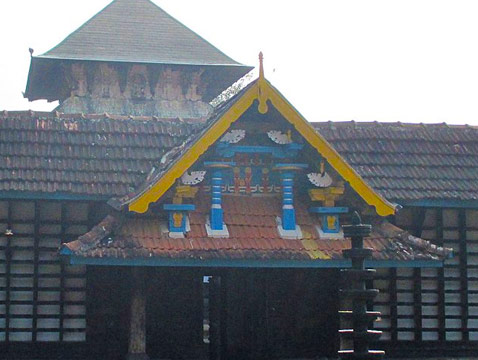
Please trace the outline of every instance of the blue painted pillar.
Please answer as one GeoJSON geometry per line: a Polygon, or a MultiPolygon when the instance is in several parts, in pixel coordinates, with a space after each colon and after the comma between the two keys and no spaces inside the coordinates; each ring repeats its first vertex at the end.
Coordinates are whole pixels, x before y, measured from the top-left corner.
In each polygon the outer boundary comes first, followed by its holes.
{"type": "Polygon", "coordinates": [[[215,170],[212,175],[211,188],[211,194],[212,198],[211,201],[211,205],[210,224],[212,230],[223,230],[223,226],[224,222],[223,220],[222,197],[222,185],[223,175],[221,170],[215,170]]]}
{"type": "Polygon", "coordinates": [[[294,174],[291,172],[281,172],[282,191],[283,195],[282,218],[282,228],[285,230],[296,230],[296,221],[295,210],[293,204],[293,188],[294,174]]]}

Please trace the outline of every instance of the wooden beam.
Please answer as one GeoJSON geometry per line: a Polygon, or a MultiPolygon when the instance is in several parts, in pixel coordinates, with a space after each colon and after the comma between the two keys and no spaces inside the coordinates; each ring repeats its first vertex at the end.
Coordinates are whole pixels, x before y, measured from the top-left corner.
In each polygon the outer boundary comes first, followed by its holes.
{"type": "Polygon", "coordinates": [[[463,337],[462,340],[465,341],[469,341],[468,318],[468,292],[467,269],[467,254],[466,231],[467,229],[465,209],[459,209],[458,215],[459,219],[459,261],[460,259],[459,268],[460,273],[461,313],[461,325],[463,337]]]}
{"type": "MultiPolygon", "coordinates": [[[[415,341],[422,341],[422,293],[421,272],[421,268],[413,268],[413,293],[414,303],[413,307],[414,319],[414,337],[415,341]]],[[[422,236],[424,221],[425,221],[426,211],[424,208],[414,209],[413,228],[414,236],[418,237],[422,236]]]]}
{"type": "Polygon", "coordinates": [[[421,237],[422,235],[423,227],[425,219],[426,214],[426,210],[423,208],[417,208],[419,209],[414,208],[413,211],[413,222],[412,226],[413,226],[412,232],[413,230],[413,235],[417,237],[421,237]]]}
{"type": "MultiPolygon", "coordinates": [[[[7,242],[5,250],[6,263],[5,278],[6,276],[5,294],[6,298],[5,299],[5,341],[8,343],[10,339],[10,322],[11,290],[11,276],[12,248],[11,250],[12,245],[11,236],[7,236],[7,242]]],[[[8,210],[7,229],[12,229],[12,202],[8,200],[8,210]]]]}
{"type": "MultiPolygon", "coordinates": [[[[438,327],[439,343],[444,344],[446,340],[445,303],[445,285],[444,267],[438,269],[438,322],[438,327]]],[[[439,246],[444,246],[443,223],[443,209],[437,207],[436,212],[436,244],[439,246]]]]}
{"type": "Polygon", "coordinates": [[[413,294],[414,302],[413,306],[414,310],[413,312],[414,320],[414,341],[422,341],[422,291],[421,272],[421,268],[413,268],[413,294]]]}
{"type": "Polygon", "coordinates": [[[32,329],[32,341],[36,343],[38,332],[37,327],[38,321],[38,311],[39,303],[38,305],[39,279],[39,262],[40,232],[40,210],[39,201],[34,201],[34,239],[33,237],[34,245],[33,276],[33,296],[32,329]]]}
{"type": "Polygon", "coordinates": [[[397,311],[397,268],[391,268],[389,274],[389,293],[390,315],[390,329],[391,343],[396,344],[398,340],[398,333],[397,326],[398,328],[397,311]]]}
{"type": "Polygon", "coordinates": [[[130,324],[129,343],[127,360],[149,360],[149,357],[146,353],[146,289],[144,269],[136,267],[132,267],[132,273],[131,284],[132,290],[130,306],[130,324]]]}
{"type": "Polygon", "coordinates": [[[230,272],[224,272],[220,274],[221,278],[221,298],[220,321],[220,340],[221,344],[220,349],[220,359],[227,359],[227,352],[228,348],[227,339],[227,312],[228,308],[227,303],[228,305],[227,299],[228,295],[227,286],[227,279],[228,281],[227,274],[230,272]]]}

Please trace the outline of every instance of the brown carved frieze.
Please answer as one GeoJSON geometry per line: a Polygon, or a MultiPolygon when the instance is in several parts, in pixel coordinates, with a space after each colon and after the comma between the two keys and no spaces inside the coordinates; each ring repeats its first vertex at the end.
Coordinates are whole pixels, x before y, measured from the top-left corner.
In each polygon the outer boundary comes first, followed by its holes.
{"type": "Polygon", "coordinates": [[[213,108],[207,103],[202,101],[202,90],[206,88],[202,85],[204,68],[191,69],[184,67],[174,67],[162,65],[130,64],[118,64],[102,62],[75,62],[65,67],[65,77],[67,81],[65,100],[61,102],[58,111],[75,113],[79,112],[92,113],[103,113],[129,115],[191,118],[208,116],[213,108]]]}
{"type": "Polygon", "coordinates": [[[126,88],[124,93],[125,99],[140,100],[147,100],[152,98],[149,85],[148,79],[148,75],[146,65],[139,65],[135,64],[130,67],[128,75],[126,88]]]}
{"type": "Polygon", "coordinates": [[[115,68],[106,63],[102,63],[95,67],[91,94],[92,98],[112,98],[117,99],[122,97],[119,80],[118,73],[115,68]]]}
{"type": "Polygon", "coordinates": [[[85,64],[80,62],[76,62],[71,64],[71,71],[68,78],[69,82],[69,86],[71,90],[71,96],[76,96],[83,97],[88,94],[88,86],[87,77],[85,69],[85,64]]]}

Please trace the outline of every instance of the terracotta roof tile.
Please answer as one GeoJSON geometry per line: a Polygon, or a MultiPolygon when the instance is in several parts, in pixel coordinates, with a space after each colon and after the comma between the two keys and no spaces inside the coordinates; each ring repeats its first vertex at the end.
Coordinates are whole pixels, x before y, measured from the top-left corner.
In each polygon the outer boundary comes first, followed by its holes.
{"type": "MultiPolygon", "coordinates": [[[[193,134],[197,134],[215,119],[194,124],[188,118],[183,121],[160,119],[153,117],[139,117],[26,112],[0,112],[0,191],[36,192],[50,194],[57,192],[73,195],[122,196],[136,193],[141,184],[161,173],[158,164],[165,153],[180,146],[193,134]]],[[[347,122],[349,123],[314,123],[316,128],[363,178],[370,185],[387,199],[396,201],[430,199],[478,200],[478,129],[472,126],[416,125],[347,122]]],[[[280,215],[280,211],[273,199],[265,205],[251,197],[250,202],[228,204],[231,214],[240,214],[247,205],[248,214],[259,216],[270,214],[280,215]]],[[[231,103],[226,103],[215,112],[218,117],[231,103]]],[[[195,219],[191,216],[191,224],[196,223],[195,219]]]]}
{"type": "Polygon", "coordinates": [[[199,126],[188,122],[170,121],[166,123],[161,119],[150,118],[146,121],[122,116],[70,115],[54,113],[14,112],[0,113],[0,191],[21,191],[51,193],[58,192],[72,194],[110,196],[127,194],[140,184],[165,153],[173,147],[180,145],[199,126]]]}
{"type": "Polygon", "coordinates": [[[351,122],[337,123],[315,123],[314,125],[318,132],[325,137],[366,182],[387,199],[396,201],[430,199],[478,200],[478,128],[469,126],[450,126],[443,124],[362,123],[351,122]]]}
{"type": "MultiPolygon", "coordinates": [[[[302,202],[297,207],[298,221],[307,236],[302,239],[284,239],[279,236],[275,219],[275,213],[280,213],[280,197],[254,197],[225,195],[223,206],[225,214],[225,221],[230,235],[229,238],[208,238],[204,224],[208,214],[208,207],[198,206],[191,214],[191,231],[183,238],[170,238],[168,234],[161,231],[161,224],[166,224],[163,218],[144,218],[136,217],[119,220],[112,217],[107,218],[87,234],[72,242],[64,245],[76,255],[88,257],[110,257],[133,258],[141,257],[219,259],[293,259],[300,260],[331,259],[342,259],[342,250],[350,247],[350,241],[346,239],[334,239],[320,238],[313,218],[306,213],[306,205],[302,202]]],[[[376,259],[390,260],[441,259],[449,255],[449,249],[438,248],[424,240],[416,238],[406,232],[387,222],[374,223],[374,231],[365,241],[366,246],[374,249],[373,256],[376,259]]],[[[206,199],[199,195],[195,203],[207,203],[206,199]]]]}

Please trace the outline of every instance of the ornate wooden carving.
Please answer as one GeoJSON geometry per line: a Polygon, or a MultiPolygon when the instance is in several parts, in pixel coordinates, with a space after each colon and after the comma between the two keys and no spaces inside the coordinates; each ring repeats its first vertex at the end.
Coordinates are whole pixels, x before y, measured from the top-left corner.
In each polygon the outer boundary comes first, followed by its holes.
{"type": "Polygon", "coordinates": [[[202,101],[201,70],[194,71],[190,69],[160,65],[128,64],[117,64],[93,62],[75,62],[65,65],[64,73],[65,83],[65,95],[58,110],[67,113],[78,113],[82,112],[120,114],[125,115],[194,118],[205,117],[209,115],[212,109],[210,105],[202,101]]]}

